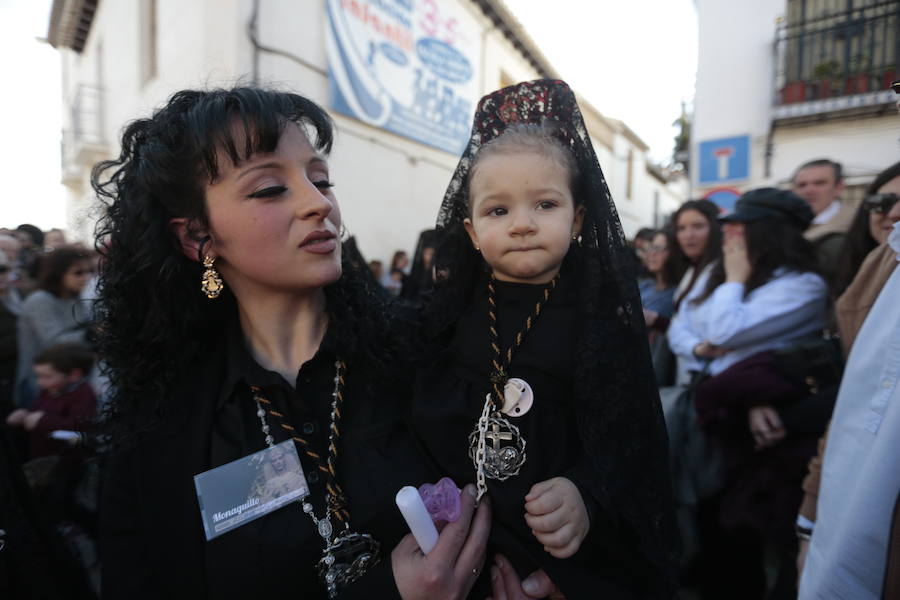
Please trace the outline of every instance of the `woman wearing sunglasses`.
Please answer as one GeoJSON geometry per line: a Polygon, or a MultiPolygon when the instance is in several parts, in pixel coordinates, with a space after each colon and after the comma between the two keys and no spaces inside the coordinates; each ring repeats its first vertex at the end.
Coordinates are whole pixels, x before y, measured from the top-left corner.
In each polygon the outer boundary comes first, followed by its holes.
{"type": "Polygon", "coordinates": [[[900,161],[881,172],[867,189],[867,194],[856,215],[847,235],[835,283],[834,296],[838,297],[844,292],[853,280],[867,256],[874,249],[885,242],[892,228],[894,222],[900,220],[900,207],[896,204],[900,196],[900,161]]]}
{"type": "Polygon", "coordinates": [[[33,357],[51,345],[66,342],[86,342],[86,334],[90,316],[89,304],[80,300],[80,295],[94,273],[94,263],[90,252],[82,246],[63,246],[41,257],[39,287],[24,301],[18,323],[18,364],[16,381],[17,407],[29,408],[37,393],[31,370],[33,357]]]}

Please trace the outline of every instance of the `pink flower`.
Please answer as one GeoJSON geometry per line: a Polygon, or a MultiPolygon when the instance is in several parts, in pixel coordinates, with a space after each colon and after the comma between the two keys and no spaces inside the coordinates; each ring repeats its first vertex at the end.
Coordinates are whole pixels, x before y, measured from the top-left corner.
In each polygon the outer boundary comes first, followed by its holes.
{"type": "Polygon", "coordinates": [[[424,484],[419,487],[419,493],[429,513],[434,521],[444,520],[442,521],[455,522],[461,515],[460,491],[451,478],[444,477],[435,484],[424,484]]]}

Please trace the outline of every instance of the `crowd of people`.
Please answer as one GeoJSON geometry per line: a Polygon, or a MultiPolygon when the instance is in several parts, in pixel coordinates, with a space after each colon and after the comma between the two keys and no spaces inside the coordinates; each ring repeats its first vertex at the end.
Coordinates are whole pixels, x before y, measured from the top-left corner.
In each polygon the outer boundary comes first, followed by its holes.
{"type": "MultiPolygon", "coordinates": [[[[102,380],[94,369],[96,359],[91,339],[94,318],[92,310],[98,255],[82,245],[68,244],[61,229],[42,231],[33,225],[23,224],[13,229],[0,229],[0,412],[3,447],[13,451],[5,456],[4,482],[11,497],[30,497],[40,521],[47,529],[40,534],[61,548],[57,554],[31,555],[21,564],[9,563],[17,569],[13,579],[28,581],[35,594],[44,594],[50,589],[39,573],[50,561],[77,597],[90,593],[92,576],[96,581],[97,500],[95,491],[82,484],[89,480],[93,456],[85,442],[98,409],[98,382],[102,380]],[[12,455],[22,462],[29,489],[8,478],[12,455]]],[[[3,544],[22,544],[17,526],[25,517],[8,511],[3,544]]],[[[11,511],[9,502],[2,508],[11,511]]]]}
{"type": "MultiPolygon", "coordinates": [[[[40,598],[264,597],[299,593],[305,598],[617,598],[787,599],[900,597],[900,477],[892,467],[900,433],[896,399],[900,369],[898,303],[900,236],[900,162],[877,175],[860,203],[845,197],[842,165],[825,158],[799,165],[788,189],[768,187],[747,190],[728,213],[709,200],[687,200],[660,229],[644,229],[627,242],[573,93],[562,81],[542,80],[506,87],[481,98],[470,137],[432,228],[421,233],[413,254],[397,250],[388,264],[364,260],[353,239],[341,240],[341,215],[327,171],[334,127],[326,112],[303,96],[251,87],[176,93],[164,107],[124,128],[120,155],[95,167],[91,182],[105,209],[98,227],[99,253],[28,224],[0,232],[0,478],[0,597],[40,598]],[[211,536],[205,511],[222,498],[202,497],[200,481],[236,464],[264,464],[278,455],[278,487],[253,477],[268,506],[295,483],[305,495],[279,510],[260,508],[238,528],[211,536]],[[447,475],[459,486],[458,519],[442,522],[435,548],[424,555],[393,502],[402,485],[431,483],[447,475]]],[[[218,484],[240,508],[249,498],[233,481],[218,484]]]]}
{"type": "MultiPolygon", "coordinates": [[[[706,199],[683,203],[663,230],[641,230],[632,242],[644,270],[640,288],[670,440],[673,478],[683,544],[681,584],[704,598],[797,598],[798,571],[805,572],[800,588],[800,598],[875,598],[898,566],[887,561],[887,538],[898,491],[894,481],[866,482],[880,490],[878,509],[868,500],[859,530],[835,525],[841,516],[833,512],[821,527],[830,536],[813,558],[809,552],[825,534],[815,535],[822,466],[830,418],[862,400],[859,379],[881,382],[876,419],[886,413],[896,358],[885,357],[896,329],[896,315],[881,324],[891,333],[879,343],[872,325],[866,348],[850,353],[878,296],[886,306],[892,301],[883,289],[897,262],[900,214],[900,162],[877,174],[860,204],[841,200],[844,186],[841,164],[820,158],[799,166],[792,179],[791,191],[764,187],[745,193],[728,215],[706,199]],[[878,353],[863,373],[850,368],[862,362],[849,361],[841,378],[846,358],[878,353]]],[[[847,496],[847,480],[831,475],[828,504],[861,511],[847,496]]],[[[842,438],[845,445],[867,444],[857,422],[831,424],[854,432],[842,438]]],[[[844,447],[832,460],[846,470],[851,451],[844,447]]],[[[889,469],[889,460],[880,466],[859,464],[861,471],[889,469]]],[[[883,431],[881,444],[900,444],[883,431]]]]}

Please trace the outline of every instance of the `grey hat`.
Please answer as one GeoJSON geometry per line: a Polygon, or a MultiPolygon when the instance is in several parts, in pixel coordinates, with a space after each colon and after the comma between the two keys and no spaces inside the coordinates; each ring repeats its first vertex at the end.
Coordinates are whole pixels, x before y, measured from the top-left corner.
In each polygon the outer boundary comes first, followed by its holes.
{"type": "Polygon", "coordinates": [[[802,230],[806,229],[814,218],[814,214],[808,203],[792,192],[776,188],[758,188],[744,193],[737,201],[733,212],[729,214],[719,218],[720,222],[740,222],[744,223],[768,219],[775,219],[788,222],[802,230]]]}

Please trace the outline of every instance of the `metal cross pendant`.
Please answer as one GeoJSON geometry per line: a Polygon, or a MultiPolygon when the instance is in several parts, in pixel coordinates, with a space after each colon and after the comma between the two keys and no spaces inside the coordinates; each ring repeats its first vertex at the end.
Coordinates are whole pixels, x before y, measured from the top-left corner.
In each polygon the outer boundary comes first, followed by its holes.
{"type": "Polygon", "coordinates": [[[493,450],[496,451],[500,449],[500,441],[509,441],[513,440],[513,436],[512,432],[505,432],[501,430],[501,425],[497,420],[492,418],[489,422],[490,431],[486,432],[486,438],[491,440],[493,450]]]}
{"type": "Polygon", "coordinates": [[[469,435],[469,455],[475,464],[476,470],[482,468],[485,477],[502,481],[518,474],[526,459],[525,447],[526,443],[518,428],[497,411],[493,411],[487,419],[484,429],[484,440],[490,440],[490,445],[485,447],[483,459],[478,454],[479,427],[469,435]],[[478,464],[483,461],[483,465],[478,464]]]}

